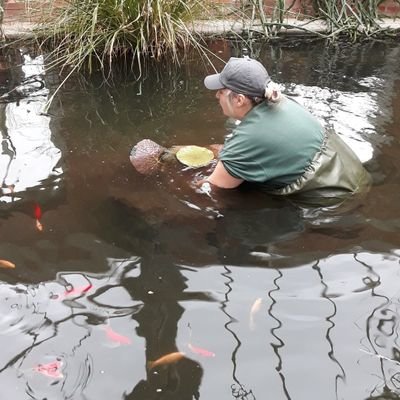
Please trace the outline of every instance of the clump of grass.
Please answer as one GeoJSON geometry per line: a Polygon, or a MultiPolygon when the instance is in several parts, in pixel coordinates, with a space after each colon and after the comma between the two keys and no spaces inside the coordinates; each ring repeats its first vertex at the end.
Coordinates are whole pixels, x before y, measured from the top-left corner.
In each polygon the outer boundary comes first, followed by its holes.
{"type": "MultiPolygon", "coordinates": [[[[307,32],[313,33],[308,30],[306,26],[292,26],[285,21],[286,18],[292,16],[310,21],[317,19],[325,21],[327,27],[326,34],[317,34],[324,38],[335,38],[339,36],[346,36],[354,41],[360,38],[371,37],[379,35],[391,35],[394,33],[389,29],[383,29],[378,22],[379,18],[377,10],[379,5],[385,0],[301,0],[300,5],[302,9],[308,11],[310,15],[302,14],[298,12],[294,13],[291,10],[295,4],[295,0],[288,2],[284,0],[275,0],[274,6],[269,9],[265,7],[263,0],[243,0],[247,4],[251,4],[253,9],[252,16],[252,21],[256,19],[260,21],[264,36],[276,36],[282,28],[299,28],[307,32]]],[[[395,0],[400,3],[400,0],[395,0]]]]}
{"type": "MultiPolygon", "coordinates": [[[[106,81],[110,78],[115,67],[129,68],[142,74],[144,65],[150,60],[158,61],[165,60],[177,65],[194,49],[207,59],[210,53],[200,37],[196,37],[188,27],[198,13],[205,10],[201,0],[63,0],[61,4],[54,8],[56,12],[47,14],[51,17],[44,20],[36,32],[42,48],[46,49],[48,53],[47,67],[50,69],[55,67],[67,72],[63,80],[49,101],[48,107],[58,91],[74,72],[83,71],[90,74],[94,71],[102,71],[106,81]]],[[[57,5],[58,1],[52,0],[52,5],[57,5]]]]}
{"type": "Polygon", "coordinates": [[[372,36],[382,32],[382,30],[377,22],[378,17],[377,12],[377,8],[384,0],[340,0],[336,1],[326,0],[313,0],[314,6],[317,16],[321,17],[326,20],[330,33],[340,34],[343,33],[355,40],[360,36],[372,36]]]}
{"type": "Polygon", "coordinates": [[[84,69],[91,73],[95,67],[110,71],[114,62],[123,60],[127,64],[141,66],[144,59],[152,59],[159,60],[166,58],[178,63],[189,48],[193,47],[205,53],[205,48],[198,37],[194,37],[187,25],[202,7],[200,0],[65,0],[51,19],[44,22],[37,31],[38,36],[42,38],[41,45],[50,47],[52,58],[57,65],[72,66],[75,71],[84,69]]]}

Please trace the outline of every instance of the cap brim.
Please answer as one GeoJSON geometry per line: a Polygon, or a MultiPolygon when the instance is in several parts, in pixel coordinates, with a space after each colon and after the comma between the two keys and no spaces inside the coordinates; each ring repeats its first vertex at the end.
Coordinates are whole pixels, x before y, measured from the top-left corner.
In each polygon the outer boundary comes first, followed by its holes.
{"type": "Polygon", "coordinates": [[[215,74],[207,76],[204,80],[204,84],[207,89],[212,90],[216,90],[223,89],[224,87],[220,80],[220,74],[215,74]]]}

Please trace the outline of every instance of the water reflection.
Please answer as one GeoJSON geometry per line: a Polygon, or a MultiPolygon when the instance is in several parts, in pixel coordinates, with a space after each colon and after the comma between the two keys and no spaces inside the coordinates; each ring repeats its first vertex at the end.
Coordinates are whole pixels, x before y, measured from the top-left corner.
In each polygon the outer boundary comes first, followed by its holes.
{"type": "Polygon", "coordinates": [[[334,346],[332,338],[333,331],[335,327],[335,323],[334,320],[336,316],[337,312],[337,308],[335,303],[328,295],[328,285],[324,282],[324,278],[320,267],[319,266],[319,261],[317,261],[315,265],[312,266],[313,269],[317,271],[320,281],[322,287],[321,296],[327,300],[332,306],[332,313],[325,318],[329,325],[326,332],[326,338],[330,349],[328,353],[329,358],[337,365],[340,372],[336,375],[335,380],[335,392],[336,398],[339,398],[338,387],[340,383],[346,383],[346,373],[343,367],[338,360],[335,355],[334,346]]]}
{"type": "MultiPolygon", "coordinates": [[[[42,283],[38,285],[14,285],[0,284],[1,314],[0,328],[3,342],[2,363],[0,367],[0,378],[4,397],[23,398],[25,393],[32,398],[98,398],[151,399],[155,398],[188,400],[199,399],[199,389],[203,372],[199,363],[187,356],[175,363],[167,363],[159,367],[149,368],[149,362],[181,348],[190,353],[184,343],[176,343],[177,325],[184,309],[177,303],[186,297],[183,293],[186,286],[178,269],[165,258],[154,256],[150,260],[135,258],[108,258],[109,271],[102,273],[58,272],[56,281],[42,283]],[[59,362],[59,371],[50,371],[42,376],[38,371],[55,362],[59,362]],[[6,344],[10,337],[15,337],[18,341],[11,347],[6,344]],[[19,393],[14,393],[13,381],[18,381],[19,393]],[[114,385],[108,385],[111,378],[114,385]]],[[[202,294],[191,293],[191,300],[208,298],[202,294]]],[[[90,237],[80,238],[88,244],[94,240],[90,237]]]]}
{"type": "Polygon", "coordinates": [[[143,304],[132,299],[121,285],[121,274],[137,268],[138,259],[109,259],[110,272],[106,274],[59,273],[56,282],[44,282],[38,285],[8,285],[0,284],[2,303],[2,337],[4,352],[2,352],[1,379],[5,397],[23,398],[25,393],[34,398],[80,398],[86,390],[94,396],[102,390],[115,398],[120,398],[125,384],[112,387],[102,385],[100,377],[115,376],[115,381],[126,382],[128,377],[132,375],[131,366],[132,360],[140,360],[140,347],[125,346],[126,342],[117,339],[125,335],[130,338],[136,325],[132,316],[139,312],[143,304]],[[60,374],[43,376],[35,371],[38,365],[46,365],[57,360],[60,364],[60,374]],[[7,344],[11,336],[17,339],[11,349],[7,344]],[[117,356],[119,361],[116,365],[109,364],[112,356],[117,356]],[[6,384],[17,379],[18,383],[18,394],[14,385],[6,384]],[[89,382],[97,377],[96,387],[90,387],[89,382]],[[117,375],[114,367],[120,368],[117,375]]]}
{"type": "MultiPolygon", "coordinates": [[[[217,319],[212,329],[213,340],[221,345],[216,355],[230,361],[229,373],[231,381],[232,398],[263,398],[266,390],[272,398],[300,399],[312,397],[329,399],[372,398],[390,399],[397,397],[398,353],[391,348],[397,348],[398,309],[392,306],[395,301],[376,293],[378,286],[363,287],[364,281],[380,279],[383,287],[378,291],[398,293],[397,284],[390,284],[394,272],[390,270],[391,260],[365,253],[360,253],[353,256],[344,255],[331,257],[296,269],[279,269],[263,270],[223,266],[215,266],[206,270],[186,271],[188,289],[210,288],[210,278],[215,280],[219,272],[221,279],[211,285],[218,296],[223,319],[217,319]],[[254,330],[249,325],[250,305],[259,295],[262,300],[262,308],[254,317],[254,330]],[[222,333],[222,324],[226,333],[222,333]]],[[[208,368],[211,376],[229,383],[228,371],[218,371],[218,364],[208,368]]],[[[220,393],[218,385],[211,385],[210,376],[205,375],[201,393],[220,393]]],[[[199,311],[194,303],[187,306],[181,326],[192,320],[199,311]]],[[[210,320],[214,320],[215,306],[213,302],[203,307],[210,320]]]]}
{"type": "Polygon", "coordinates": [[[28,53],[21,50],[21,62],[18,80],[15,87],[2,95],[2,100],[7,99],[7,103],[0,104],[0,124],[2,136],[2,152],[0,156],[0,177],[2,184],[0,202],[10,203],[25,197],[22,193],[31,188],[39,190],[57,190],[60,181],[59,177],[63,172],[59,164],[62,154],[60,149],[54,144],[50,124],[51,120],[48,115],[43,114],[43,110],[48,99],[49,91],[45,84],[44,60],[42,55],[33,57],[28,53]]]}
{"type": "MultiPolygon", "coordinates": [[[[184,291],[186,284],[179,270],[166,256],[159,256],[155,253],[152,257],[141,259],[141,272],[140,276],[125,279],[124,284],[136,299],[140,299],[145,305],[136,318],[139,323],[138,335],[145,338],[145,349],[147,365],[163,356],[179,351],[179,345],[176,341],[178,322],[184,310],[179,304],[179,300],[185,299],[184,291]]],[[[146,378],[139,381],[125,399],[153,399],[162,397],[164,399],[200,399],[199,390],[203,372],[199,363],[192,359],[181,343],[185,356],[177,362],[167,362],[163,365],[146,369],[146,378]]],[[[192,293],[191,299],[197,299],[196,295],[192,293]]],[[[201,300],[206,296],[201,295],[201,300]]]]}
{"type": "Polygon", "coordinates": [[[400,398],[400,387],[399,383],[400,369],[400,350],[398,341],[399,321],[400,312],[398,299],[399,291],[396,291],[393,296],[388,296],[384,294],[386,292],[379,293],[380,276],[374,271],[374,267],[366,261],[362,260],[363,256],[355,256],[355,259],[366,268],[375,278],[376,283],[372,286],[371,291],[373,296],[380,300],[378,304],[366,318],[366,337],[361,344],[360,351],[374,359],[379,368],[380,372],[377,377],[381,380],[375,385],[370,387],[370,395],[367,399],[376,399],[381,398],[396,399],[400,398]]]}
{"type": "Polygon", "coordinates": [[[252,52],[263,60],[268,67],[272,77],[279,82],[326,125],[332,126],[364,162],[371,160],[383,144],[388,144],[393,138],[384,134],[385,126],[393,120],[396,108],[392,104],[392,100],[396,95],[396,82],[399,78],[398,62],[400,53],[398,46],[382,46],[377,42],[351,45],[344,43],[339,43],[328,46],[318,43],[291,40],[268,48],[258,45],[252,45],[252,52]]]}
{"type": "MultiPolygon", "coordinates": [[[[338,255],[293,269],[272,268],[268,269],[222,265],[200,269],[176,264],[162,253],[142,258],[123,256],[124,251],[110,248],[108,252],[121,254],[105,259],[108,269],[102,273],[67,271],[59,271],[55,280],[32,285],[0,283],[2,348],[0,382],[5,396],[62,399],[87,397],[125,399],[198,399],[216,392],[219,398],[262,399],[266,389],[274,399],[307,399],[311,393],[329,399],[347,398],[390,399],[399,395],[398,288],[390,283],[393,279],[392,262],[399,262],[398,254],[385,257],[360,252],[353,255],[338,255]],[[177,350],[186,353],[181,360],[150,369],[149,362],[177,350]],[[193,341],[215,351],[217,357],[209,359],[190,351],[188,344],[193,341]],[[57,362],[61,365],[59,374],[45,375],[37,372],[37,366],[57,362]],[[256,297],[262,299],[262,308],[253,315],[253,324],[249,324],[250,307],[256,297]]],[[[76,240],[95,252],[96,238],[81,236],[76,240]]]]}
{"type": "MultiPolygon", "coordinates": [[[[41,119],[43,126],[36,131],[37,118],[31,120],[40,144],[21,150],[28,161],[28,170],[34,165],[29,153],[42,148],[38,174],[22,169],[18,176],[19,153],[11,149],[19,144],[14,122],[3,104],[3,166],[13,161],[12,174],[1,170],[7,185],[14,176],[20,191],[14,193],[15,202],[5,186],[2,199],[0,257],[16,263],[16,269],[0,269],[0,329],[1,333],[0,382],[4,398],[99,399],[265,399],[390,399],[399,397],[398,282],[399,253],[398,188],[398,117],[395,112],[399,99],[398,49],[378,42],[373,46],[334,49],[318,44],[293,45],[268,47],[260,53],[272,75],[326,123],[334,125],[359,148],[365,157],[377,161],[374,187],[364,198],[354,199],[344,206],[331,209],[307,208],[286,199],[275,199],[247,188],[210,197],[197,193],[188,185],[194,171],[176,171],[149,178],[136,174],[129,164],[128,153],[133,144],[146,136],[164,145],[222,142],[224,121],[213,99],[201,91],[202,71],[185,71],[139,82],[125,81],[117,87],[94,86],[83,88],[72,81],[51,109],[52,117],[41,119]],[[177,362],[150,369],[148,363],[173,352],[186,353],[177,362]],[[43,232],[34,228],[33,211],[35,203],[44,204],[43,232]],[[39,373],[37,367],[59,362],[62,366],[50,376],[39,373]],[[215,354],[215,358],[191,351],[189,343],[215,354]],[[250,319],[251,306],[261,298],[261,307],[250,319]],[[52,172],[51,159],[62,162],[63,168],[52,172]],[[55,150],[63,148],[61,161],[55,150]],[[289,82],[297,82],[296,90],[289,82]]],[[[23,109],[29,119],[28,107],[47,98],[44,89],[34,81],[20,99],[8,97],[13,115],[23,109]]],[[[25,58],[28,64],[42,60],[25,58]]]]}

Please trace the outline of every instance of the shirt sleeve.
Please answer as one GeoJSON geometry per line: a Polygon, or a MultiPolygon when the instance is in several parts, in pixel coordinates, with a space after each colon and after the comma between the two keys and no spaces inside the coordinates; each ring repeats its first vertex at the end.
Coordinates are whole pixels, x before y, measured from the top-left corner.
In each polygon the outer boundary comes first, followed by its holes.
{"type": "Polygon", "coordinates": [[[249,136],[249,135],[239,129],[237,129],[231,137],[227,139],[220,154],[220,160],[229,174],[236,178],[242,179],[249,182],[264,182],[268,180],[268,173],[260,161],[260,152],[267,150],[261,149],[249,136]]]}

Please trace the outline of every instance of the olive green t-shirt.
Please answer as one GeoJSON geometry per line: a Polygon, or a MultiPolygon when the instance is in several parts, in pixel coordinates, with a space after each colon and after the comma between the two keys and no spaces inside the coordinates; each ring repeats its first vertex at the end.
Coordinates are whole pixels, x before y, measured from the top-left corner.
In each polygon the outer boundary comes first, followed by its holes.
{"type": "Polygon", "coordinates": [[[267,188],[280,188],[295,181],[305,170],[321,147],[324,136],[324,130],[321,124],[302,106],[288,97],[284,97],[278,104],[270,105],[264,102],[254,107],[234,130],[231,136],[226,139],[219,157],[225,168],[232,176],[250,182],[258,183],[267,188]]]}

